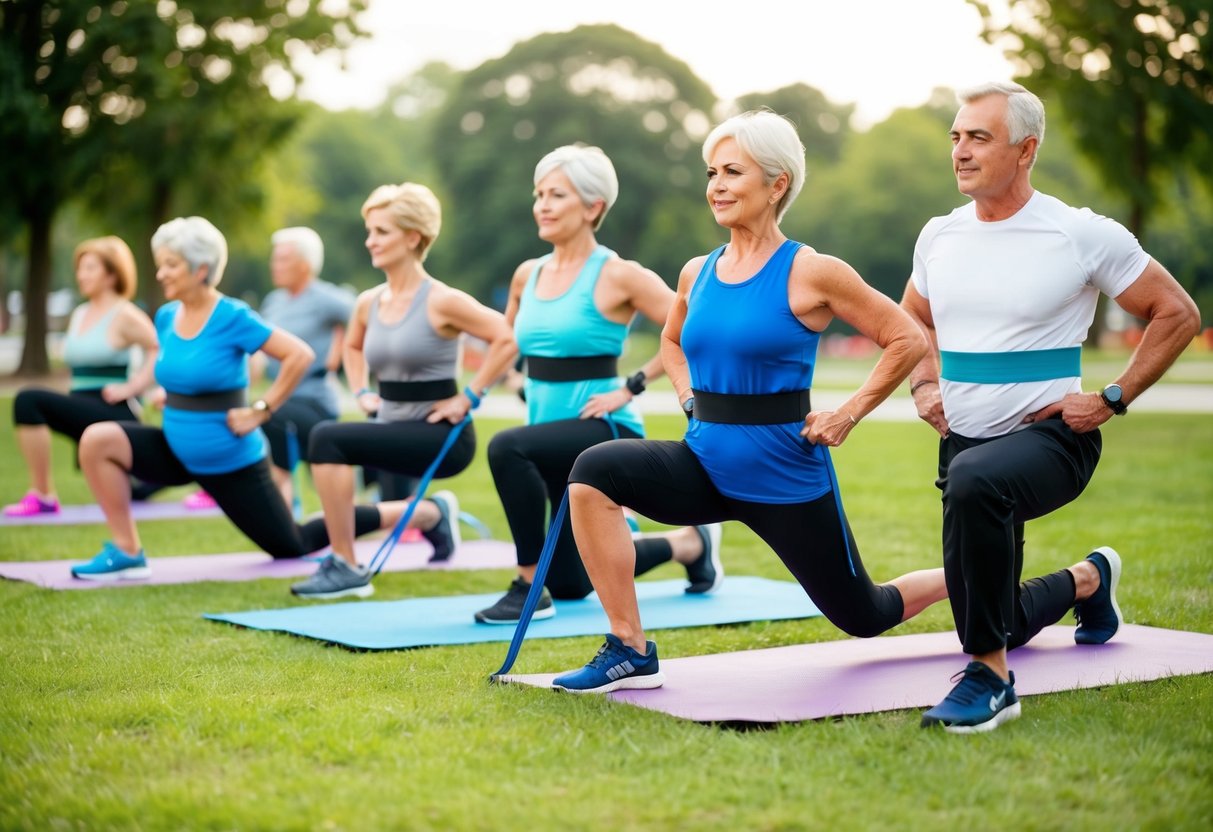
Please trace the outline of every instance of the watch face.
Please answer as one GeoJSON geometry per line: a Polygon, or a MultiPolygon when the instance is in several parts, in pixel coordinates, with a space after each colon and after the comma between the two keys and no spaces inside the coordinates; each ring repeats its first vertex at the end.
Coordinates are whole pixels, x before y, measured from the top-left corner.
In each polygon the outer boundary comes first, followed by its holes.
{"type": "Polygon", "coordinates": [[[693,412],[694,404],[694,397],[690,397],[682,404],[682,408],[684,412],[689,413],[693,412]]]}
{"type": "Polygon", "coordinates": [[[1117,385],[1108,385],[1104,390],[1104,395],[1106,399],[1112,402],[1119,402],[1122,397],[1122,389],[1117,385]]]}

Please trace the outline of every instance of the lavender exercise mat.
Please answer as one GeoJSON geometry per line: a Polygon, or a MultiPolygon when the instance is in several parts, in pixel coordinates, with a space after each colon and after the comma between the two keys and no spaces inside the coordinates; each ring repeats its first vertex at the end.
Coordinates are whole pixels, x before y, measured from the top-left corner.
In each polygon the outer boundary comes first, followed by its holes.
{"type": "MultiPolygon", "coordinates": [[[[70,567],[87,559],[29,562],[0,562],[0,577],[30,582],[49,589],[88,589],[188,583],[204,581],[245,581],[266,578],[306,577],[316,571],[316,558],[274,560],[264,553],[245,553],[149,558],[152,575],[149,579],[109,582],[83,581],[70,576],[70,567]]],[[[434,569],[462,570],[514,568],[517,554],[512,543],[493,540],[472,540],[463,542],[448,562],[432,565],[427,562],[433,550],[429,543],[399,543],[382,571],[395,572],[434,569]]],[[[359,540],[356,545],[360,562],[368,563],[380,544],[379,540],[359,540]]]]}
{"type": "MultiPolygon", "coordinates": [[[[84,505],[63,505],[57,514],[41,514],[25,517],[11,517],[0,515],[0,526],[98,524],[106,522],[100,507],[95,504],[84,505]]],[[[155,502],[136,501],[132,503],[132,516],[135,521],[204,518],[223,516],[219,508],[192,509],[186,508],[181,501],[177,501],[155,502]]]]}
{"type": "MultiPolygon", "coordinates": [[[[700,722],[791,722],[829,717],[933,706],[950,691],[951,679],[967,662],[954,632],[858,639],[662,660],[665,684],[660,689],[617,691],[607,695],[614,700],[700,722]]],[[[1073,627],[1055,626],[1047,628],[1027,646],[1010,652],[1010,666],[1016,676],[1016,691],[1020,696],[1149,680],[1172,676],[1213,672],[1213,635],[1125,624],[1109,644],[1095,646],[1074,644],[1073,627]]],[[[556,674],[510,675],[503,680],[547,688],[556,674]]]]}

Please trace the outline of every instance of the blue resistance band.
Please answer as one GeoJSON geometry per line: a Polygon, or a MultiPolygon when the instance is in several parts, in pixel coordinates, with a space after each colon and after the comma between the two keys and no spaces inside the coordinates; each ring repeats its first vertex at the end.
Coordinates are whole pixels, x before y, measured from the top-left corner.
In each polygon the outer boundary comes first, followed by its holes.
{"type": "MultiPolygon", "coordinates": [[[[472,421],[470,411],[450,432],[433,461],[424,473],[411,502],[388,536],[382,543],[368,566],[370,574],[373,578],[382,570],[424,495],[437,470],[462,431],[472,421]]],[[[459,518],[451,517],[450,522],[455,523],[459,522],[459,518]]]]}
{"type": "MultiPolygon", "coordinates": [[[[560,533],[568,511],[568,491],[566,490],[557,511],[550,523],[526,600],[503,664],[500,669],[491,675],[490,680],[496,681],[513,667],[533,615],[543,591],[545,581],[560,533]]],[[[609,414],[605,414],[603,418],[608,425],[615,440],[619,438],[618,427],[609,414]]]]}
{"type": "Polygon", "coordinates": [[[301,520],[303,515],[303,507],[301,495],[302,483],[300,471],[300,452],[296,425],[292,422],[288,422],[286,426],[286,439],[288,462],[288,467],[292,482],[292,513],[295,520],[301,520]]]}

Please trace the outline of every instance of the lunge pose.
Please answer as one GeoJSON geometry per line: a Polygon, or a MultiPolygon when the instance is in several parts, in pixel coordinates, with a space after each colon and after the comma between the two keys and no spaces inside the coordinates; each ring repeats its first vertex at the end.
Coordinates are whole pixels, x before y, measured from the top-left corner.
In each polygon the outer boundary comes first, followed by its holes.
{"type": "MultiPolygon", "coordinates": [[[[130,510],[127,474],[168,486],[196,482],[212,496],[227,517],[258,546],[276,558],[295,558],[324,547],[329,540],[322,519],[296,524],[272,479],[262,426],[286,399],[313,361],[313,353],[300,339],[266,323],[243,302],[223,295],[217,288],[227,261],[227,244],[219,229],[201,217],[185,217],[163,224],[152,237],[158,280],[168,301],[154,316],[161,348],[155,367],[156,379],[165,391],[163,428],[107,421],[89,426],[80,442],[80,463],[113,537],[92,560],[71,569],[75,577],[92,580],[144,578],[150,570],[130,510]],[[282,364],[278,376],[260,400],[247,404],[248,356],[259,349],[282,364]]],[[[363,534],[395,523],[404,509],[405,503],[357,508],[356,533],[363,534]]]]}
{"type": "MultiPolygon", "coordinates": [[[[664,372],[659,354],[653,356],[640,371],[624,381],[616,368],[631,323],[638,314],[662,325],[675,295],[658,275],[598,244],[595,235],[619,193],[615,169],[599,148],[578,145],[560,147],[543,157],[535,168],[533,211],[540,239],[552,246],[552,252],[521,264],[513,276],[506,312],[526,361],[525,398],[528,412],[526,426],[498,432],[488,446],[489,465],[517,548],[519,571],[505,596],[473,617],[483,624],[512,624],[518,622],[548,531],[548,517],[555,515],[567,489],[568,475],[579,453],[611,438],[643,436],[643,423],[631,401],[664,372]]],[[[690,593],[715,590],[724,574],[719,561],[720,525],[715,525],[637,536],[634,543],[636,575],[674,559],[687,566],[690,593]]],[[[555,552],[534,617],[546,618],[556,614],[551,599],[581,599],[592,591],[567,520],[558,531],[555,552]]]]}
{"type": "Polygon", "coordinates": [[[1076,499],[1092,477],[1101,453],[1100,425],[1119,414],[1163,374],[1199,330],[1196,304],[1124,227],[1087,209],[1076,209],[1032,188],[1029,176],[1044,136],[1044,109],[1039,98],[1018,84],[991,83],[965,91],[951,130],[953,168],[960,191],[973,201],[927,223],[919,237],[902,303],[938,346],[911,373],[911,388],[919,415],[941,435],[937,484],[943,491],[943,561],[955,623],[969,661],[952,693],[923,715],[923,726],[942,725],[954,732],[987,731],[1020,713],[1006,654],[1073,609],[1079,622],[1074,638],[1080,643],[1104,643],[1115,634],[1122,620],[1115,594],[1122,562],[1114,548],[1099,547],[1074,566],[1021,583],[1025,522],[1048,514],[1076,499]],[[1081,350],[1102,292],[1131,314],[1148,321],[1142,341],[1124,372],[1095,392],[1081,392],[1081,350]]]}
{"type": "Polygon", "coordinates": [[[926,340],[910,317],[845,263],[785,237],[778,224],[804,185],[804,148],[793,126],[780,116],[764,111],[741,114],[715,127],[702,147],[707,169],[706,199],[717,223],[729,231],[729,243],[683,267],[676,299],[662,334],[662,358],[690,421],[683,441],[622,440],[597,446],[580,455],[570,477],[572,520],[578,547],[611,625],[604,646],[583,669],[555,678],[554,687],[576,692],[604,692],[623,687],[656,687],[662,683],[655,644],[644,637],[632,576],[633,554],[621,508],[629,507],[660,522],[690,524],[739,519],[771,547],[827,618],[852,636],[876,636],[945,597],[942,569],[913,572],[878,586],[869,578],[843,512],[826,447],[840,445],[862,419],[892,392],[925,353],[926,340]],[[833,318],[842,319],[884,349],[868,380],[836,410],[813,410],[810,395],[819,336],[833,318]]]}
{"type": "MultiPolygon", "coordinates": [[[[313,430],[308,457],[331,537],[333,554],[322,561],[316,575],[292,587],[293,594],[311,598],[364,597],[374,592],[368,567],[358,564],[355,554],[354,465],[371,466],[390,473],[421,476],[436,458],[449,435],[513,361],[518,351],[504,316],[429,275],[423,263],[441,228],[441,207],[433,192],[421,184],[405,183],[378,187],[361,207],[367,230],[366,244],[374,266],[384,272],[386,282],[361,294],[348,327],[345,345],[345,371],[362,410],[377,413],[376,422],[327,422],[313,430]],[[460,339],[465,333],[489,343],[484,360],[467,386],[459,389],[460,339]],[[378,381],[377,393],[369,385],[371,372],[378,381]]],[[[458,503],[453,493],[444,490],[421,502],[408,522],[432,543],[434,561],[447,560],[459,542],[458,503]]],[[[440,478],[456,475],[471,462],[476,444],[473,425],[465,425],[434,475],[440,478]]]]}

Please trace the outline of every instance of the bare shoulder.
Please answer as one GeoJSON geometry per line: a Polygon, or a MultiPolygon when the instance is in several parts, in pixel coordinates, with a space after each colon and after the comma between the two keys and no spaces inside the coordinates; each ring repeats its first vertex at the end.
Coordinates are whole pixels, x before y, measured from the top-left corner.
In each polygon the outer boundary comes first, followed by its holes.
{"type": "Polygon", "coordinates": [[[854,268],[841,259],[831,255],[823,254],[808,246],[804,246],[797,252],[792,265],[792,275],[794,279],[807,281],[811,283],[828,283],[860,277],[854,268]]]}
{"type": "Polygon", "coordinates": [[[613,257],[604,264],[602,270],[602,277],[610,281],[626,284],[633,284],[637,282],[663,282],[660,276],[653,270],[634,260],[628,260],[618,257],[613,257]]]}

